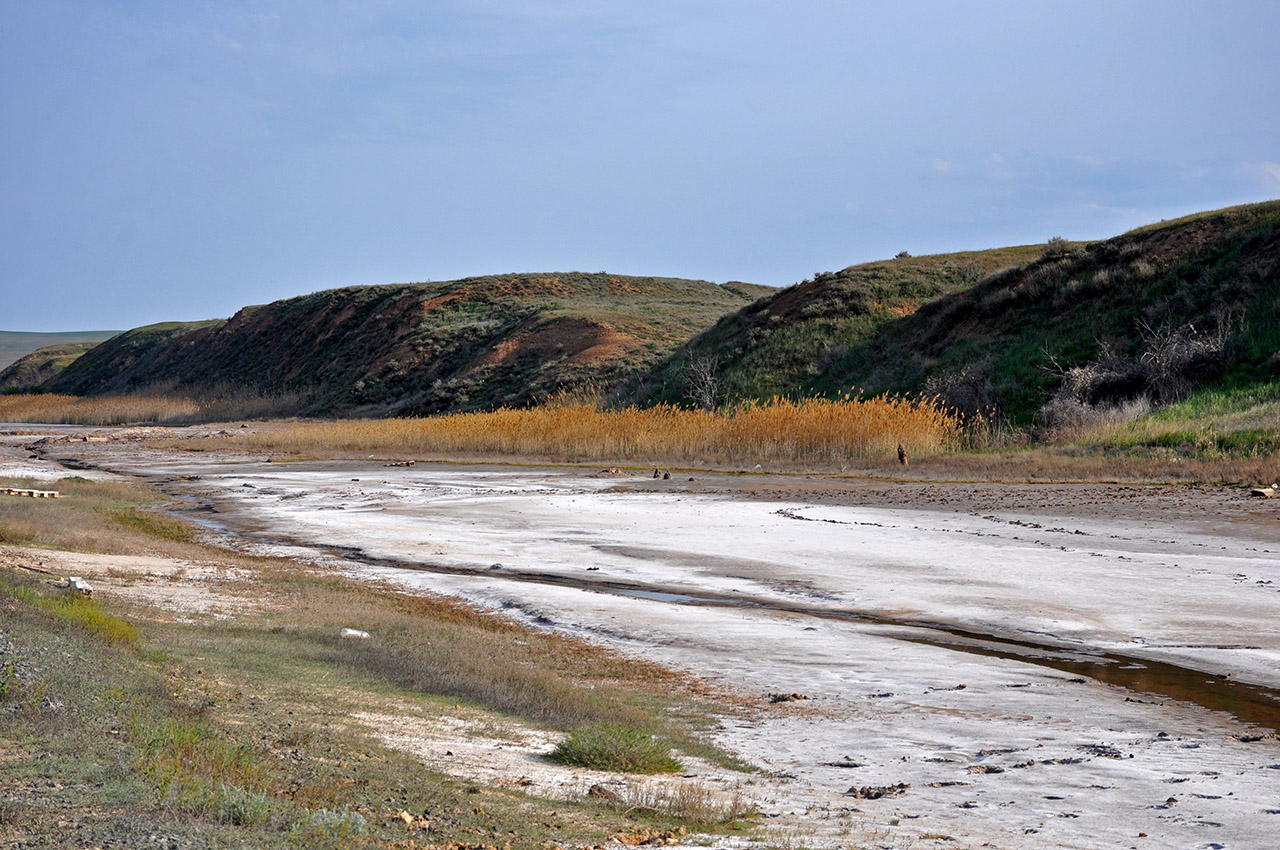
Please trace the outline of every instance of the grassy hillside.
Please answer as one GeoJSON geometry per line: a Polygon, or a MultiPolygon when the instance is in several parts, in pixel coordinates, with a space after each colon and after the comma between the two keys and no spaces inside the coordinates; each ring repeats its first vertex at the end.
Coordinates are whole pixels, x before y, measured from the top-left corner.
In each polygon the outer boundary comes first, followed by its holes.
{"type": "Polygon", "coordinates": [[[409,414],[531,403],[563,388],[591,384],[606,390],[629,376],[642,372],[721,316],[747,304],[769,289],[750,285],[576,273],[542,275],[497,275],[446,282],[344,288],[244,309],[225,322],[140,328],[122,335],[71,365],[49,389],[77,395],[149,391],[201,394],[280,395],[288,412],[328,413],[409,414]]]}
{"type": "Polygon", "coordinates": [[[993,271],[1024,264],[1040,254],[1039,245],[896,259],[852,266],[837,272],[826,272],[760,300],[721,321],[685,345],[631,389],[638,400],[676,402],[699,399],[689,375],[691,363],[715,367],[716,402],[730,402],[807,391],[844,390],[824,378],[827,370],[856,346],[868,343],[886,326],[914,312],[926,301],[969,288],[993,271]]]}
{"type": "Polygon", "coordinates": [[[716,361],[719,401],[781,393],[834,393],[854,387],[870,392],[936,392],[961,409],[1006,417],[1015,424],[1054,427],[1070,417],[1129,404],[1165,403],[1201,389],[1264,387],[1280,375],[1280,201],[1200,214],[1139,229],[1112,239],[1082,245],[1062,242],[961,255],[902,259],[853,267],[798,284],[717,323],[649,375],[636,393],[642,398],[694,397],[689,365],[716,361]]]}
{"type": "Polygon", "coordinates": [[[49,346],[58,346],[74,343],[97,343],[113,336],[120,331],[77,331],[45,333],[0,331],[0,370],[4,370],[13,363],[39,349],[49,346]]]}
{"type": "Polygon", "coordinates": [[[42,388],[56,378],[68,366],[86,352],[97,346],[99,342],[72,342],[45,346],[22,357],[0,372],[0,391],[28,391],[42,388]]]}

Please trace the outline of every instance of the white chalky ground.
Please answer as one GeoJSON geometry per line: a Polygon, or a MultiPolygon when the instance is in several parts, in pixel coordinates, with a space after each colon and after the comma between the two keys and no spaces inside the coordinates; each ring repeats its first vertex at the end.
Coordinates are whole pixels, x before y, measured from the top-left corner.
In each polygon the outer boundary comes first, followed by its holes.
{"type": "Polygon", "coordinates": [[[1114,653],[1193,668],[1188,681],[1223,676],[1280,689],[1280,542],[1266,526],[1218,535],[1208,524],[1146,522],[1134,528],[1104,517],[1007,515],[803,504],[657,491],[647,482],[544,469],[432,465],[391,469],[372,463],[221,463],[211,457],[118,455],[112,463],[164,479],[199,475],[167,487],[216,504],[220,528],[356,573],[468,600],[683,669],[751,694],[798,693],[811,698],[724,723],[718,740],[768,772],[743,790],[759,798],[766,822],[797,830],[797,842],[835,846],[899,846],[1272,848],[1280,845],[1280,746],[1268,728],[1243,724],[1228,714],[1098,682],[1063,670],[905,640],[921,633],[891,621],[923,621],[1056,646],[1114,653]],[[846,794],[850,787],[910,785],[902,795],[867,801],[846,794]],[[883,616],[887,623],[825,617],[845,611],[883,616]],[[599,592],[591,584],[620,583],[639,595],[599,592]],[[452,574],[410,568],[422,565],[458,570],[452,574]],[[753,606],[725,606],[734,597],[753,606]]]}

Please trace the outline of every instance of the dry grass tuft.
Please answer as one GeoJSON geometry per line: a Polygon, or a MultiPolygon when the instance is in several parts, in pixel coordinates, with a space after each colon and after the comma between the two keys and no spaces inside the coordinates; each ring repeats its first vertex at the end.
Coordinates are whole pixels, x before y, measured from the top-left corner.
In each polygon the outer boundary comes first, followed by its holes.
{"type": "Polygon", "coordinates": [[[756,808],[738,791],[717,790],[699,781],[683,781],[674,783],[660,782],[646,782],[629,785],[620,796],[619,806],[628,809],[640,808],[664,813],[679,818],[693,826],[727,825],[752,817],[756,808]]]}

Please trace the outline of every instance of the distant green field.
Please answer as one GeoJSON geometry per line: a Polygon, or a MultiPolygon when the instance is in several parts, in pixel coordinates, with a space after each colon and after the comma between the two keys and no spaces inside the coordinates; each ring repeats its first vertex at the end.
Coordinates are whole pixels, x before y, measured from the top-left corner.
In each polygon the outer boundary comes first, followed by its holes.
{"type": "Polygon", "coordinates": [[[77,342],[100,342],[117,334],[121,331],[76,331],[43,333],[0,331],[0,370],[4,369],[24,356],[42,347],[77,342]]]}

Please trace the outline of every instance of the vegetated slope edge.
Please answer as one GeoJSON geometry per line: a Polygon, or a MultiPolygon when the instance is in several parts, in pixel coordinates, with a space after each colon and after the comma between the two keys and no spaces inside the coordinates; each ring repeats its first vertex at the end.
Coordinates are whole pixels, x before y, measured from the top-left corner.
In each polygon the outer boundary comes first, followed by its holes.
{"type": "Polygon", "coordinates": [[[439,283],[402,284],[336,289],[243,309],[230,319],[189,326],[138,329],[121,335],[72,363],[49,389],[76,395],[148,391],[231,395],[242,393],[289,396],[290,412],[315,413],[413,414],[531,403],[565,387],[595,384],[606,391],[624,377],[643,370],[717,318],[750,302],[768,288],[665,278],[648,278],[576,273],[490,276],[439,283]]]}

